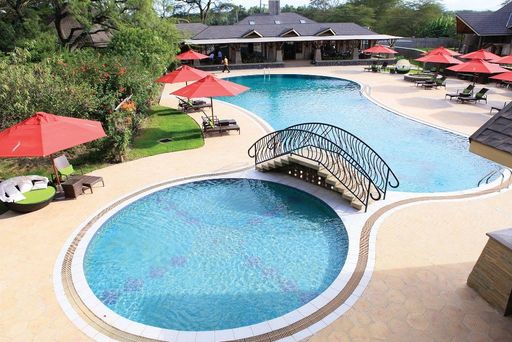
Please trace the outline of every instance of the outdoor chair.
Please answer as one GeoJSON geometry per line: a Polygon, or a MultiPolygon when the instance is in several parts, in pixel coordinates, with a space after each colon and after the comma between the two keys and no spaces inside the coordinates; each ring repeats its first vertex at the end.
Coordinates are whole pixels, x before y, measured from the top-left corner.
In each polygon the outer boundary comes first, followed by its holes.
{"type": "Polygon", "coordinates": [[[385,71],[388,66],[388,62],[385,61],[378,69],[379,72],[385,71]]]}
{"type": "Polygon", "coordinates": [[[235,120],[231,119],[219,120],[216,116],[210,117],[204,117],[203,115],[202,120],[203,132],[204,134],[213,133],[217,133],[221,134],[225,132],[228,132],[232,130],[236,130],[240,135],[240,128],[235,120]]]}
{"type": "Polygon", "coordinates": [[[490,114],[492,114],[492,111],[495,110],[498,112],[502,110],[502,109],[506,107],[507,103],[508,102],[504,102],[503,108],[502,106],[501,108],[499,107],[491,106],[490,110],[490,114]]]}
{"type": "Polygon", "coordinates": [[[207,103],[204,101],[193,101],[185,100],[181,98],[178,97],[179,103],[179,107],[185,112],[195,112],[200,110],[204,108],[208,108],[211,107],[211,104],[207,103]]]}
{"type": "Polygon", "coordinates": [[[481,90],[477,92],[474,96],[459,96],[457,99],[458,102],[464,103],[469,102],[473,102],[475,103],[479,101],[485,101],[486,104],[487,102],[487,97],[486,93],[487,93],[489,89],[487,88],[482,88],[481,90]]]}
{"type": "Polygon", "coordinates": [[[458,98],[461,97],[470,97],[472,94],[474,89],[474,85],[470,84],[461,92],[460,90],[457,90],[456,93],[446,93],[445,96],[445,100],[447,96],[450,100],[454,97],[458,98]]]}
{"type": "MultiPolygon", "coordinates": [[[[72,165],[70,164],[65,155],[62,155],[58,157],[53,159],[53,161],[56,167],[58,174],[58,176],[61,181],[66,179],[70,176],[76,172],[72,165]]],[[[83,173],[80,169],[80,173],[83,174],[83,173]]],[[[54,176],[57,177],[57,175],[54,176]]]]}

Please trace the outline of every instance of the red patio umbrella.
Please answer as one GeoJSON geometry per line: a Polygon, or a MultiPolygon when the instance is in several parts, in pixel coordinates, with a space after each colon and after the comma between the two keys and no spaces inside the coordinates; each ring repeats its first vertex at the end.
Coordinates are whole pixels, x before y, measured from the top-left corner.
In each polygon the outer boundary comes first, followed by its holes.
{"type": "Polygon", "coordinates": [[[187,51],[176,56],[177,59],[180,60],[198,60],[208,58],[208,56],[197,52],[191,49],[192,50],[187,51]]]}
{"type": "Polygon", "coordinates": [[[435,54],[439,54],[448,55],[453,57],[456,56],[460,56],[461,54],[457,52],[450,49],[448,49],[442,46],[439,47],[434,49],[424,54],[426,55],[435,54]]]}
{"type": "Polygon", "coordinates": [[[443,54],[439,52],[437,53],[430,53],[420,58],[416,59],[416,61],[423,62],[433,63],[444,64],[459,64],[463,63],[459,60],[447,54],[443,54]]]}
{"type": "Polygon", "coordinates": [[[212,120],[213,118],[213,97],[222,96],[234,96],[248,90],[250,88],[228,81],[219,79],[212,75],[209,75],[192,84],[179,89],[170,94],[191,98],[210,97],[212,108],[212,120]]]}
{"type": "Polygon", "coordinates": [[[477,74],[490,74],[507,72],[508,70],[503,68],[496,64],[490,63],[483,60],[475,59],[470,60],[470,61],[449,67],[446,69],[458,72],[465,72],[474,74],[474,79],[473,83],[475,83],[477,74]]]}
{"type": "Polygon", "coordinates": [[[179,83],[183,82],[187,83],[189,81],[195,81],[205,77],[210,73],[188,66],[184,65],[175,70],[164,75],[157,79],[156,82],[163,83],[179,83]]]}
{"type": "Polygon", "coordinates": [[[503,64],[512,64],[512,55],[508,55],[508,56],[499,57],[496,59],[491,60],[492,63],[503,64]]]}
{"type": "Polygon", "coordinates": [[[481,49],[476,51],[461,56],[459,57],[466,59],[470,59],[489,60],[493,60],[498,58],[501,57],[488,51],[484,49],[481,49]]]}
{"type": "Polygon", "coordinates": [[[362,52],[366,53],[375,54],[383,53],[384,54],[397,54],[398,52],[387,47],[382,45],[377,44],[370,48],[363,50],[362,52]]]}
{"type": "MultiPolygon", "coordinates": [[[[12,158],[23,157],[45,157],[62,150],[98,139],[106,136],[100,122],[96,121],[59,116],[38,111],[35,115],[15,125],[0,132],[0,157],[12,158]]],[[[53,163],[53,167],[58,185],[60,182],[56,167],[53,163]]]]}
{"type": "Polygon", "coordinates": [[[512,82],[512,71],[508,71],[508,72],[503,73],[490,77],[492,79],[506,81],[512,82]]]}

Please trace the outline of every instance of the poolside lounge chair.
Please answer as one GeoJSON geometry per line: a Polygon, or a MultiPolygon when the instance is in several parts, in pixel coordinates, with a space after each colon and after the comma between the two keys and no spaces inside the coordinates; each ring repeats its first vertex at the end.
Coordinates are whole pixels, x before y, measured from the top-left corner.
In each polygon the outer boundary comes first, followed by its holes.
{"type": "Polygon", "coordinates": [[[198,111],[204,108],[208,108],[211,107],[211,104],[207,103],[204,101],[193,101],[185,100],[181,98],[178,97],[179,103],[179,107],[185,112],[193,112],[198,111]]]}
{"type": "Polygon", "coordinates": [[[231,119],[219,120],[215,115],[213,118],[209,117],[204,117],[203,115],[202,120],[203,132],[204,134],[211,133],[217,133],[221,134],[232,130],[236,130],[240,135],[240,128],[235,120],[231,119]]]}
{"type": "Polygon", "coordinates": [[[34,175],[32,176],[20,176],[9,179],[0,183],[0,201],[4,202],[6,207],[14,211],[25,213],[31,212],[42,208],[49,204],[54,198],[56,191],[54,187],[48,186],[48,178],[34,175]]]}
{"type": "Polygon", "coordinates": [[[489,89],[487,88],[482,88],[480,91],[475,94],[475,96],[468,96],[470,97],[464,96],[459,96],[456,100],[462,103],[471,102],[485,101],[486,104],[487,102],[487,97],[486,93],[487,93],[489,89]]]}
{"type": "Polygon", "coordinates": [[[447,93],[445,94],[445,98],[449,96],[450,100],[454,97],[458,98],[461,97],[470,97],[472,94],[474,89],[474,85],[473,84],[469,84],[463,91],[457,90],[456,93],[447,93]]]}
{"type": "Polygon", "coordinates": [[[419,81],[415,83],[417,84],[415,85],[424,87],[425,89],[429,89],[441,87],[445,87],[446,89],[446,77],[444,76],[433,79],[424,81],[419,81]]]}
{"type": "MultiPolygon", "coordinates": [[[[57,169],[59,175],[58,175],[60,180],[64,180],[76,172],[72,165],[70,164],[65,155],[61,155],[53,160],[54,163],[57,169]]],[[[82,173],[83,175],[83,172],[79,172],[82,173]]]]}
{"type": "Polygon", "coordinates": [[[388,66],[388,62],[386,60],[379,68],[378,66],[378,71],[380,72],[385,71],[388,66]]]}
{"type": "Polygon", "coordinates": [[[491,106],[490,110],[490,114],[492,114],[492,111],[495,110],[498,112],[502,110],[505,106],[506,108],[507,102],[504,102],[503,108],[502,106],[501,108],[499,107],[491,106]]]}

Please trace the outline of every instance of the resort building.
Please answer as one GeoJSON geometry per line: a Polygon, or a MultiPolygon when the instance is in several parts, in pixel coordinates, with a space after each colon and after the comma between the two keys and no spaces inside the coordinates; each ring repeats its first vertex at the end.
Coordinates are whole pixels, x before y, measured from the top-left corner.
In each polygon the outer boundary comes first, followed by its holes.
{"type": "Polygon", "coordinates": [[[490,11],[463,11],[456,13],[456,26],[458,34],[463,34],[463,38],[462,53],[466,53],[483,48],[487,49],[496,54],[504,56],[511,53],[512,33],[512,2],[504,6],[500,9],[494,12],[490,11]]]}
{"type": "Polygon", "coordinates": [[[295,13],[280,13],[280,0],[269,0],[269,12],[250,16],[233,25],[227,25],[209,26],[196,23],[176,25],[188,38],[184,43],[191,45],[209,55],[214,52],[214,59],[218,59],[218,51],[229,58],[233,64],[246,63],[262,63],[267,62],[281,63],[287,60],[312,60],[316,62],[324,60],[348,61],[359,59],[360,51],[374,45],[377,41],[386,40],[392,45],[398,37],[376,33],[368,29],[353,23],[319,23],[295,13]]]}

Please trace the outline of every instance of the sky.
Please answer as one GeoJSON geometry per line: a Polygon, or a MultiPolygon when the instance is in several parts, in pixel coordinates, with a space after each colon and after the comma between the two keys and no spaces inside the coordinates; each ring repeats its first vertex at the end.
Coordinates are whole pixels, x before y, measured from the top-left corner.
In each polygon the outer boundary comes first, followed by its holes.
{"type": "MultiPolygon", "coordinates": [[[[445,8],[452,11],[459,10],[473,10],[477,11],[486,10],[496,10],[500,8],[504,0],[441,0],[440,3],[444,4],[445,8]]],[[[232,0],[233,3],[242,5],[247,8],[254,6],[259,6],[260,0],[232,0]]],[[[307,5],[309,2],[309,0],[281,0],[281,5],[295,5],[293,6],[307,5]]],[[[268,0],[261,0],[264,5],[265,4],[268,4],[268,0]]]]}

